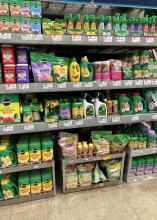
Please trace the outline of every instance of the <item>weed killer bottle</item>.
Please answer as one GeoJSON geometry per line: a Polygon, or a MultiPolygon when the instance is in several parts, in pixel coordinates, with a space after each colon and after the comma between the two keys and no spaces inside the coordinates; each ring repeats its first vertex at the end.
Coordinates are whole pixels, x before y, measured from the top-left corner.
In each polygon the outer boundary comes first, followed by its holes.
{"type": "Polygon", "coordinates": [[[94,103],[94,99],[90,94],[86,93],[85,94],[83,101],[84,113],[84,118],[91,118],[95,117],[95,112],[94,103]]]}

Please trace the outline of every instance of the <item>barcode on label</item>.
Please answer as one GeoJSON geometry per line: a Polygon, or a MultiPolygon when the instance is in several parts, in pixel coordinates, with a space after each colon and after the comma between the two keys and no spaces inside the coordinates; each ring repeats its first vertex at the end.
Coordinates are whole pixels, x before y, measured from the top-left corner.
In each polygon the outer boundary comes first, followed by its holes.
{"type": "Polygon", "coordinates": [[[140,43],[141,39],[140,37],[132,37],[132,43],[140,43]]]}
{"type": "Polygon", "coordinates": [[[58,89],[65,89],[66,87],[66,83],[58,83],[57,86],[58,89]]]}
{"type": "Polygon", "coordinates": [[[29,90],[29,84],[19,84],[19,90],[29,90]]]}
{"type": "Polygon", "coordinates": [[[112,121],[113,123],[120,122],[120,117],[118,116],[114,116],[116,117],[112,117],[112,121]]]}
{"type": "Polygon", "coordinates": [[[26,125],[24,125],[24,130],[34,130],[34,125],[32,124],[28,125],[30,124],[26,125]]]}
{"type": "Polygon", "coordinates": [[[88,41],[91,42],[97,42],[97,36],[88,36],[88,41]]]}
{"type": "Polygon", "coordinates": [[[81,41],[82,37],[81,39],[81,36],[76,36],[72,35],[72,41],[76,42],[81,41]]]}
{"type": "Polygon", "coordinates": [[[3,127],[3,132],[10,132],[14,130],[14,128],[11,124],[11,126],[7,126],[3,127]]]}
{"type": "Polygon", "coordinates": [[[5,39],[3,40],[10,39],[11,39],[12,35],[11,37],[11,33],[0,33],[0,39],[5,39]]]}
{"type": "Polygon", "coordinates": [[[62,35],[52,35],[52,41],[62,41],[62,35]]]}
{"type": "Polygon", "coordinates": [[[125,41],[125,37],[117,37],[116,40],[118,43],[124,43],[125,41]]]}
{"type": "Polygon", "coordinates": [[[104,36],[104,42],[109,42],[107,43],[112,42],[112,36],[104,36]]]}
{"type": "Polygon", "coordinates": [[[16,84],[6,84],[6,90],[12,91],[13,89],[13,91],[16,90],[16,84]]]}
{"type": "Polygon", "coordinates": [[[44,90],[48,89],[52,89],[53,88],[53,84],[51,83],[45,83],[47,84],[43,84],[43,88],[44,90]]]}

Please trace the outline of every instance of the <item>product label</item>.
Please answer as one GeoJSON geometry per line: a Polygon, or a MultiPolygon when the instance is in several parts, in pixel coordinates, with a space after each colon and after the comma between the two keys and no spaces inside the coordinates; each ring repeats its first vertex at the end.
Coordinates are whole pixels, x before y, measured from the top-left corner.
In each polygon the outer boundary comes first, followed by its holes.
{"type": "Polygon", "coordinates": [[[36,149],[33,149],[33,151],[30,151],[30,162],[35,163],[33,162],[38,162],[38,164],[41,160],[41,151],[36,149]]]}
{"type": "Polygon", "coordinates": [[[11,199],[15,196],[13,196],[13,192],[11,190],[7,189],[5,190],[3,190],[4,199],[11,199]]]}
{"type": "Polygon", "coordinates": [[[51,191],[52,191],[52,189],[53,185],[52,180],[47,180],[43,182],[42,183],[42,190],[46,192],[51,191]]]}
{"type": "Polygon", "coordinates": [[[29,196],[30,192],[30,185],[26,185],[24,184],[23,186],[19,186],[19,192],[20,196],[29,196]]]}
{"type": "Polygon", "coordinates": [[[18,153],[18,163],[21,164],[28,164],[29,160],[29,153],[24,151],[25,150],[21,151],[22,152],[18,153]]]}
{"type": "Polygon", "coordinates": [[[4,168],[12,165],[12,162],[10,157],[8,156],[5,156],[1,157],[2,168],[4,168]]]}
{"type": "Polygon", "coordinates": [[[52,161],[53,157],[53,150],[51,149],[45,149],[47,150],[42,150],[42,161],[52,161]]]}
{"type": "Polygon", "coordinates": [[[31,193],[33,194],[37,194],[41,193],[41,183],[33,183],[35,184],[31,184],[31,193]]]}

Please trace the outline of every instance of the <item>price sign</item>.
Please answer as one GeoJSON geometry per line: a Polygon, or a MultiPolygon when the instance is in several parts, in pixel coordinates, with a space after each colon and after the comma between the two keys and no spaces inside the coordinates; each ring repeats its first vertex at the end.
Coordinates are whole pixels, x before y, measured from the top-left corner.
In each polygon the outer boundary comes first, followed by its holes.
{"type": "Polygon", "coordinates": [[[125,37],[117,37],[116,40],[117,43],[125,43],[125,37]]]}
{"type": "Polygon", "coordinates": [[[73,35],[72,36],[72,41],[76,42],[80,42],[82,39],[80,35],[79,36],[75,35],[77,36],[73,35]]]}
{"type": "Polygon", "coordinates": [[[52,41],[62,41],[63,40],[62,35],[52,35],[52,41]]]}
{"type": "Polygon", "coordinates": [[[143,86],[143,80],[135,80],[135,86],[143,86]]]}
{"type": "Polygon", "coordinates": [[[82,83],[81,82],[77,82],[72,84],[73,88],[82,88],[82,83]]]}
{"type": "Polygon", "coordinates": [[[112,81],[112,86],[115,87],[121,87],[122,85],[122,81],[112,81]]]}
{"type": "Polygon", "coordinates": [[[74,123],[76,127],[79,126],[83,126],[83,120],[77,120],[75,121],[74,122],[74,123]]]}
{"type": "Polygon", "coordinates": [[[53,123],[47,125],[48,127],[48,129],[52,129],[57,128],[58,124],[57,122],[53,123]]]}
{"type": "Polygon", "coordinates": [[[33,165],[35,166],[32,168],[37,169],[39,168],[39,165],[33,165]]]}
{"type": "Polygon", "coordinates": [[[111,155],[107,155],[103,157],[103,160],[108,160],[112,159],[112,156],[111,155]]]}
{"type": "Polygon", "coordinates": [[[33,35],[31,34],[22,34],[21,37],[22,35],[22,40],[23,40],[30,41],[28,40],[32,41],[33,39],[33,35]]]}
{"type": "Polygon", "coordinates": [[[0,33],[0,39],[5,40],[7,40],[8,38],[8,40],[12,38],[11,33],[0,33]]]}
{"type": "Polygon", "coordinates": [[[107,43],[111,43],[112,41],[112,36],[104,36],[104,42],[107,43]]]}
{"type": "Polygon", "coordinates": [[[88,42],[97,42],[97,36],[88,36],[88,42]]]}
{"type": "Polygon", "coordinates": [[[41,34],[32,34],[32,40],[37,41],[42,41],[43,39],[43,35],[41,34]]]}
{"type": "Polygon", "coordinates": [[[136,116],[131,116],[131,121],[134,122],[139,120],[139,115],[134,115],[136,116]]]}
{"type": "Polygon", "coordinates": [[[123,84],[125,87],[132,86],[133,85],[133,81],[131,80],[125,80],[124,79],[123,84]]]}
{"type": "Polygon", "coordinates": [[[140,37],[132,37],[132,43],[140,43],[141,39],[140,37]]]}
{"type": "Polygon", "coordinates": [[[155,43],[154,42],[154,37],[146,37],[146,43],[151,44],[155,43]]]}
{"type": "Polygon", "coordinates": [[[44,90],[54,89],[53,88],[53,83],[44,83],[42,86],[44,90]]]}
{"type": "Polygon", "coordinates": [[[157,114],[152,114],[154,115],[151,115],[152,120],[157,120],[157,114]]]}
{"type": "Polygon", "coordinates": [[[16,89],[16,84],[6,84],[6,90],[9,91],[15,91],[16,89]]]}
{"type": "Polygon", "coordinates": [[[152,83],[152,81],[150,80],[144,80],[144,85],[146,85],[150,86],[152,83]]]}
{"type": "Polygon", "coordinates": [[[157,84],[157,80],[152,80],[152,85],[156,86],[157,84]]]}
{"type": "Polygon", "coordinates": [[[8,125],[10,126],[4,126],[3,128],[3,132],[5,132],[5,133],[14,131],[14,129],[13,125],[8,125]]]}
{"type": "Polygon", "coordinates": [[[24,126],[24,130],[27,131],[31,131],[35,129],[34,124],[27,124],[25,125],[24,126]]]}
{"type": "Polygon", "coordinates": [[[116,123],[120,122],[120,116],[116,116],[112,117],[112,123],[116,123]]]}
{"type": "Polygon", "coordinates": [[[93,84],[94,86],[93,82],[87,82],[85,83],[84,84],[84,88],[93,88],[93,84]]]}
{"type": "Polygon", "coordinates": [[[72,127],[73,125],[73,121],[71,120],[66,120],[68,121],[64,121],[64,123],[63,127],[72,127]]]}
{"type": "Polygon", "coordinates": [[[19,84],[19,90],[29,90],[29,84],[25,83],[27,84],[19,84]]]}
{"type": "Polygon", "coordinates": [[[99,124],[107,124],[108,121],[107,118],[99,118],[98,121],[99,124]]]}
{"type": "Polygon", "coordinates": [[[64,83],[58,83],[57,85],[57,89],[65,89],[66,87],[66,82],[64,83]]]}
{"type": "Polygon", "coordinates": [[[102,81],[98,82],[98,87],[103,88],[107,87],[107,83],[108,85],[107,81],[102,81]]]}

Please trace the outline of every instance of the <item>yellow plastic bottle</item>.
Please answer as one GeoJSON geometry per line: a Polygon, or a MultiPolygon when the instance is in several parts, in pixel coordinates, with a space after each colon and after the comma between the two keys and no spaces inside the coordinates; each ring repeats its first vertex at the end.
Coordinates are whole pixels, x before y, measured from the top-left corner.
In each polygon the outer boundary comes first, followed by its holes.
{"type": "Polygon", "coordinates": [[[70,82],[80,82],[80,66],[77,62],[76,58],[72,58],[70,61],[69,66],[69,74],[70,82]]]}

